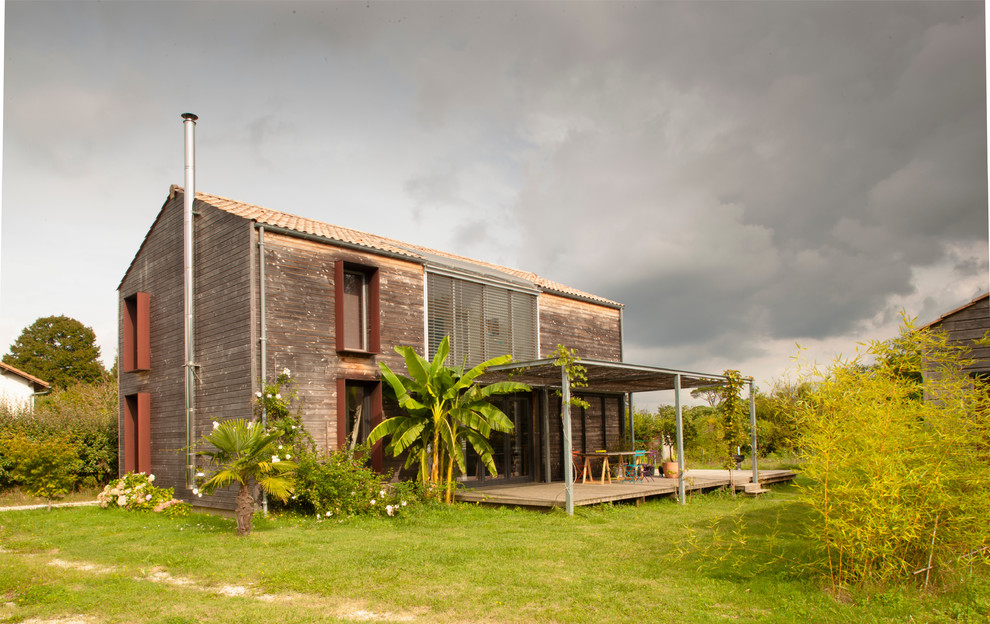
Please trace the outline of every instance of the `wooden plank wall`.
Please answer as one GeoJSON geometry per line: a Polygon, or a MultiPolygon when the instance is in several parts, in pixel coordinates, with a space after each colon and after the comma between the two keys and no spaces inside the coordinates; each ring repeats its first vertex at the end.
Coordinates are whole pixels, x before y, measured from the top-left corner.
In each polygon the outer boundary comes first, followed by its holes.
{"type": "Polygon", "coordinates": [[[150,370],[119,373],[119,474],[125,473],[124,457],[125,405],[126,396],[144,392],[150,394],[152,470],[160,487],[175,487],[179,497],[184,486],[184,456],[175,450],[185,447],[184,404],[184,370],[183,289],[182,196],[178,195],[169,199],[162,208],[118,290],[119,308],[118,348],[123,351],[123,336],[124,298],[139,292],[150,293],[150,370]]]}
{"type": "MultiPolygon", "coordinates": [[[[123,299],[139,291],[150,294],[150,370],[119,374],[120,421],[123,425],[125,397],[140,392],[150,394],[151,466],[158,486],[175,488],[176,496],[190,501],[191,493],[185,489],[185,448],[186,441],[184,399],[184,331],[182,215],[183,194],[177,194],[165,203],[119,289],[119,348],[123,348],[123,299]]],[[[250,268],[251,223],[197,201],[195,256],[196,361],[200,364],[197,380],[197,440],[212,429],[212,421],[235,417],[250,418],[252,382],[252,326],[250,322],[251,273],[250,268]]],[[[222,493],[216,497],[220,506],[233,506],[233,494],[222,493]]],[[[123,433],[119,440],[123,459],[123,433]]]]}
{"type": "Polygon", "coordinates": [[[579,357],[589,359],[609,361],[622,361],[620,313],[617,309],[547,293],[542,293],[539,298],[540,336],[540,349],[541,357],[546,357],[554,351],[559,343],[569,348],[577,348],[579,357]]]}
{"type": "Polygon", "coordinates": [[[975,341],[983,337],[984,333],[990,330],[990,297],[985,297],[976,301],[972,304],[949,315],[939,322],[932,325],[932,330],[941,330],[947,332],[951,342],[969,346],[972,350],[970,358],[976,360],[971,366],[965,367],[969,373],[990,373],[990,347],[974,345],[975,341]]]}
{"type": "MultiPolygon", "coordinates": [[[[580,394],[579,397],[587,401],[591,407],[584,409],[571,406],[572,436],[573,451],[588,452],[604,449],[613,449],[620,442],[619,423],[622,398],[616,395],[580,394]],[[605,416],[603,423],[602,409],[603,405],[605,416]]],[[[556,481],[563,480],[563,446],[562,423],[560,408],[560,399],[551,393],[549,403],[549,441],[551,478],[556,481]]],[[[537,449],[537,462],[542,468],[543,460],[542,455],[543,449],[542,443],[537,449]]]]}
{"type": "MultiPolygon", "coordinates": [[[[396,345],[410,345],[422,354],[424,340],[423,267],[417,263],[363,253],[332,245],[279,234],[266,233],[266,279],[268,376],[272,378],[285,367],[291,370],[302,405],[304,424],[322,450],[337,448],[337,379],[378,380],[378,362],[385,362],[393,371],[404,372],[404,360],[393,350],[396,345]],[[380,305],[381,353],[373,355],[337,354],[334,318],[334,265],[339,260],[378,269],[380,282],[380,305]]],[[[399,406],[386,398],[383,407],[386,417],[394,414],[399,406]]]]}

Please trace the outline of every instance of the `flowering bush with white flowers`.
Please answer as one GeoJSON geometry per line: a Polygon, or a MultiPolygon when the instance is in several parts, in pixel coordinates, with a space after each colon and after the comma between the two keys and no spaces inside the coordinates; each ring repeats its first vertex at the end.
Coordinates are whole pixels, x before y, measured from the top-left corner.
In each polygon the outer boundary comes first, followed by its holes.
{"type": "Polygon", "coordinates": [[[308,454],[300,459],[296,474],[296,491],[287,504],[288,509],[310,514],[322,520],[358,515],[372,515],[386,517],[395,517],[404,514],[411,505],[416,505],[421,498],[418,484],[410,482],[390,483],[387,475],[379,474],[366,465],[367,460],[357,455],[342,450],[323,455],[308,454]]]}
{"type": "Polygon", "coordinates": [[[169,517],[176,517],[188,515],[189,511],[189,505],[173,498],[174,488],[160,488],[153,485],[155,479],[154,475],[147,475],[143,473],[128,473],[122,477],[108,484],[98,496],[97,500],[102,508],[108,508],[117,507],[129,510],[151,510],[157,513],[162,513],[169,517]]]}
{"type": "Polygon", "coordinates": [[[273,383],[262,381],[262,389],[255,393],[255,408],[256,416],[259,421],[264,417],[268,430],[277,433],[281,443],[284,447],[293,449],[297,455],[314,448],[314,441],[302,424],[301,410],[292,408],[298,396],[289,368],[283,368],[273,383]]]}

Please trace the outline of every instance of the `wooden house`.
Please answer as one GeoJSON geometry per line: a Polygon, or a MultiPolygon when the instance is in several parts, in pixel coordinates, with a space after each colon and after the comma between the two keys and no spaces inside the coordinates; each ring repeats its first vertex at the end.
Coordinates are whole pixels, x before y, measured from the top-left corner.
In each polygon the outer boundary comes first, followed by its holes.
{"type": "Polygon", "coordinates": [[[33,412],[35,397],[47,393],[50,387],[48,383],[4,362],[0,362],[0,403],[4,404],[8,409],[15,410],[25,409],[33,412]]]}
{"type": "Polygon", "coordinates": [[[990,378],[990,347],[976,344],[990,329],[990,293],[984,293],[965,304],[942,315],[937,319],[922,327],[946,333],[950,344],[961,345],[971,349],[968,358],[974,361],[963,369],[973,377],[990,378]]]}
{"type": "MultiPolygon", "coordinates": [[[[452,338],[452,363],[471,365],[508,352],[519,362],[548,356],[559,344],[578,349],[581,358],[622,362],[622,305],[524,272],[214,196],[196,192],[192,222],[195,254],[192,273],[194,357],[187,363],[184,348],[183,188],[173,187],[119,285],[120,335],[120,471],[154,472],[160,485],[175,488],[177,497],[191,498],[186,439],[197,441],[211,430],[213,420],[253,417],[255,391],[283,369],[289,369],[297,387],[304,423],[320,450],[339,449],[346,443],[360,405],[359,437],[398,408],[380,382],[378,364],[385,361],[392,370],[404,370],[404,363],[392,347],[409,344],[429,358],[445,334],[452,338]],[[195,387],[191,406],[185,404],[185,368],[194,370],[195,387]]],[[[560,480],[563,470],[560,418],[552,419],[548,402],[535,393],[503,398],[502,408],[515,422],[515,433],[493,440],[501,480],[560,480]]],[[[574,419],[574,438],[586,449],[606,448],[626,433],[624,394],[605,393],[585,396],[591,406],[574,419]]],[[[397,463],[377,450],[372,458],[378,470],[398,469],[397,463]]],[[[483,481],[492,479],[473,463],[463,479],[483,481]]]]}

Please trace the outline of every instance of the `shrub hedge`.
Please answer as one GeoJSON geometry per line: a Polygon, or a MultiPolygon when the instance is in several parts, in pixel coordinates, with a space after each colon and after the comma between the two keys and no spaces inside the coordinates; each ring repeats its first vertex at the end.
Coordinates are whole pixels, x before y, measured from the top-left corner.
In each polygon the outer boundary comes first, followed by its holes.
{"type": "Polygon", "coordinates": [[[0,491],[19,485],[13,474],[14,464],[8,447],[12,440],[24,438],[37,441],[54,440],[68,447],[76,447],[81,463],[72,487],[94,487],[107,483],[117,475],[118,459],[118,407],[116,383],[110,378],[94,384],[81,383],[39,398],[33,411],[22,408],[12,408],[0,402],[0,491]]]}

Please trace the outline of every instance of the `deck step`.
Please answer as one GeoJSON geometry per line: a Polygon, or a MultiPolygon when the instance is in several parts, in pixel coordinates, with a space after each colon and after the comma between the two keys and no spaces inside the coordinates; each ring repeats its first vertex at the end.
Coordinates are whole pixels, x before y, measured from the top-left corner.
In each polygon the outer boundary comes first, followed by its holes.
{"type": "Polygon", "coordinates": [[[760,483],[746,483],[743,489],[744,493],[748,494],[753,495],[761,494],[770,491],[763,488],[760,483]]]}

